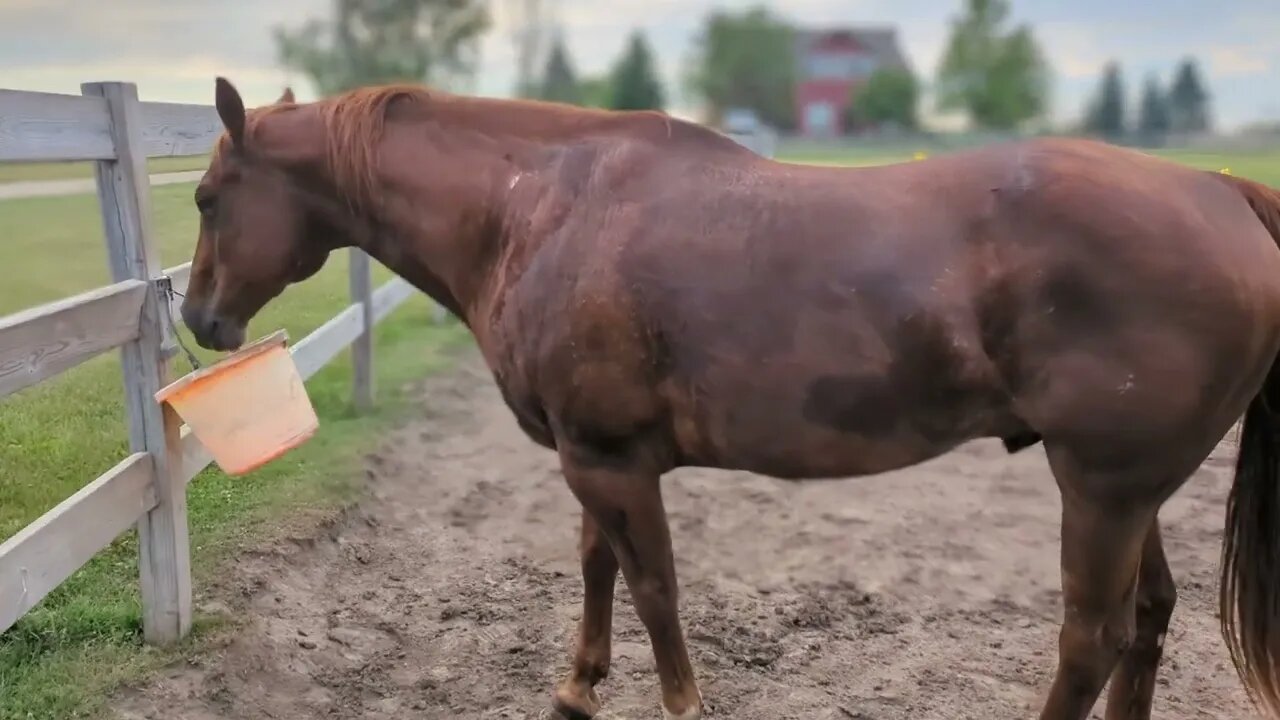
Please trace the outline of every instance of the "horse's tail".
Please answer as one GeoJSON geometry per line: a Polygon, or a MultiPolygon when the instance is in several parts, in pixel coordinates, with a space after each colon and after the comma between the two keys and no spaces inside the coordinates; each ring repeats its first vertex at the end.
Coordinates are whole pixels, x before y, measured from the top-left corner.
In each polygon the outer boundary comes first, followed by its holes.
{"type": "MultiPolygon", "coordinates": [[[[1280,412],[1280,360],[1274,363],[1261,388],[1246,410],[1241,434],[1234,481],[1227,503],[1220,586],[1221,626],[1233,664],[1251,696],[1274,715],[1280,718],[1280,412]]],[[[1257,216],[1280,246],[1280,193],[1262,184],[1223,174],[1243,195],[1257,216]]]]}

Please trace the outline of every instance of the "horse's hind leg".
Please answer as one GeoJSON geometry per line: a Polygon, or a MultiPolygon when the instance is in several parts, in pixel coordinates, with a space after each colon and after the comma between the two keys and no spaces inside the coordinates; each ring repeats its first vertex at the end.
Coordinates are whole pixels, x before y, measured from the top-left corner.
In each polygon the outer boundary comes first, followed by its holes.
{"type": "Polygon", "coordinates": [[[1161,502],[1161,485],[1130,477],[1086,472],[1059,448],[1046,448],[1063,497],[1062,546],[1062,576],[1065,612],[1059,642],[1059,665],[1040,720],[1083,720],[1087,718],[1110,674],[1135,639],[1135,590],[1144,541],[1161,502]]]}
{"type": "Polygon", "coordinates": [[[1165,556],[1158,522],[1152,522],[1144,543],[1138,577],[1136,605],[1136,636],[1133,644],[1123,658],[1112,680],[1106,711],[1106,720],[1149,720],[1158,668],[1162,655],[1165,636],[1176,600],[1176,588],[1165,556]]]}
{"type": "Polygon", "coordinates": [[[611,547],[592,516],[583,509],[580,550],[583,581],[583,613],[570,674],[555,691],[554,708],[568,720],[586,720],[594,716],[601,707],[594,687],[608,676],[611,659],[612,606],[619,565],[611,547]]]}
{"type": "Polygon", "coordinates": [[[574,448],[563,442],[560,449],[563,472],[570,488],[607,539],[625,578],[638,616],[648,632],[661,685],[664,714],[670,720],[696,720],[701,717],[701,699],[687,651],[678,615],[677,583],[668,524],[661,494],[659,473],[633,467],[629,460],[591,450],[574,448]]]}

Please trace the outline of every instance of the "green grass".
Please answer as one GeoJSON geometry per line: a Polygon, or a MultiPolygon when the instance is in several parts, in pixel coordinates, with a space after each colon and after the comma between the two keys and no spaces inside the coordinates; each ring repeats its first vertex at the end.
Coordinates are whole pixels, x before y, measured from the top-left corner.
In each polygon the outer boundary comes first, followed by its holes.
{"type": "MultiPolygon", "coordinates": [[[[93,162],[50,162],[48,163],[0,163],[0,182],[51,180],[93,177],[93,162]]],[[[188,156],[184,157],[167,157],[153,158],[148,161],[149,173],[160,173],[193,170],[204,170],[208,165],[208,156],[188,156]]]]}
{"type": "MultiPolygon", "coordinates": [[[[881,145],[826,147],[811,143],[792,143],[781,147],[777,159],[796,163],[858,167],[900,162],[912,160],[915,153],[940,154],[948,151],[922,144],[894,146],[881,145]]],[[[1193,167],[1209,170],[1228,168],[1232,174],[1248,177],[1280,188],[1280,148],[1258,152],[1220,152],[1179,149],[1143,150],[1145,152],[1193,167]]]]}
{"type": "Polygon", "coordinates": [[[1232,174],[1246,177],[1280,188],[1280,150],[1269,150],[1252,153],[1225,153],[1175,149],[1169,150],[1149,151],[1153,154],[1200,169],[1213,170],[1229,169],[1232,174]]]}
{"type": "MultiPolygon", "coordinates": [[[[412,406],[415,398],[404,386],[447,363],[450,351],[469,339],[458,324],[433,325],[427,300],[416,296],[375,328],[378,400],[375,412],[358,417],[349,406],[351,363],[345,353],[306,383],[321,420],[321,430],[308,444],[249,476],[231,479],[211,467],[194,480],[188,492],[194,574],[198,594],[237,547],[264,541],[290,528],[326,517],[352,499],[361,486],[361,453],[374,447],[385,428],[412,406]]],[[[141,644],[136,535],[131,530],[102,552],[0,638],[0,720],[46,720],[91,716],[118,684],[134,680],[201,642],[212,619],[200,618],[192,640],[177,649],[159,650],[141,644]]],[[[118,357],[112,352],[52,380],[0,401],[0,539],[7,538],[127,455],[127,436],[118,357]]],[[[96,198],[85,196],[0,201],[0,226],[6,230],[0,253],[6,279],[0,285],[0,315],[109,283],[96,198]]],[[[298,341],[347,304],[346,254],[339,254],[312,280],[290,289],[251,324],[250,338],[284,327],[298,341]]],[[[197,228],[189,184],[153,188],[154,223],[166,267],[189,260],[197,228]]],[[[378,267],[377,283],[391,276],[378,267]]],[[[178,375],[190,369],[178,360],[178,375]]]]}

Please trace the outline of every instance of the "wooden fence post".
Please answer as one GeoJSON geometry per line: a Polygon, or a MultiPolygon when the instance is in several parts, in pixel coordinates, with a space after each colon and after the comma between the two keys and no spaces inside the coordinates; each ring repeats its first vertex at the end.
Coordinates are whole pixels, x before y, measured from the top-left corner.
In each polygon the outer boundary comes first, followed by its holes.
{"type": "Polygon", "coordinates": [[[365,411],[373,405],[374,395],[373,358],[373,339],[374,325],[372,295],[372,277],[369,257],[362,249],[352,247],[349,252],[349,288],[351,301],[361,305],[362,331],[352,344],[353,374],[353,404],[358,410],[365,411]]]}
{"type": "Polygon", "coordinates": [[[155,402],[154,395],[171,378],[166,343],[172,341],[166,319],[167,303],[151,282],[162,274],[160,259],[152,229],[148,170],[141,135],[141,107],[133,83],[104,82],[82,84],[82,94],[101,97],[107,101],[116,160],[96,161],[96,180],[113,280],[138,279],[150,283],[141,310],[139,339],[121,347],[131,450],[149,453],[154,465],[158,505],[138,519],[139,558],[144,637],[151,644],[169,644],[187,635],[192,617],[189,538],[180,439],[181,421],[172,410],[155,402]]]}

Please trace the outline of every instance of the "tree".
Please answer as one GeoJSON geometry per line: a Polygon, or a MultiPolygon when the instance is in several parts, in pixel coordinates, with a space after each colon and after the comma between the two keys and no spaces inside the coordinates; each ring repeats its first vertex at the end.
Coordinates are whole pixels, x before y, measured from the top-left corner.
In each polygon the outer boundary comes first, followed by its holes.
{"type": "Polygon", "coordinates": [[[882,68],[874,73],[863,87],[854,93],[850,103],[848,114],[851,126],[880,125],[891,124],[906,128],[915,128],[917,124],[916,114],[919,90],[915,77],[908,70],[895,68],[882,68]]]}
{"type": "Polygon", "coordinates": [[[952,22],[952,32],[938,72],[938,109],[965,111],[977,126],[995,129],[1011,129],[1044,113],[1048,103],[1048,65],[1030,29],[1024,25],[1007,32],[1001,32],[1009,13],[1008,0],[966,0],[966,13],[952,22]]]}
{"type": "Polygon", "coordinates": [[[776,127],[789,128],[794,125],[794,90],[796,82],[796,63],[793,29],[788,23],[774,16],[763,5],[738,13],[722,10],[713,11],[705,19],[688,72],[688,85],[707,102],[717,117],[728,108],[748,108],[767,123],[776,127]]]}
{"type": "Polygon", "coordinates": [[[490,26],[485,0],[335,0],[332,20],[311,20],[294,30],[275,28],[279,57],[283,64],[308,75],[323,96],[367,84],[393,82],[433,82],[443,84],[460,77],[469,77],[474,71],[478,55],[479,37],[490,26]]]}
{"type": "Polygon", "coordinates": [[[1153,75],[1148,77],[1145,83],[1140,108],[1140,114],[1138,124],[1139,132],[1149,142],[1160,142],[1168,133],[1171,127],[1170,111],[1167,97],[1163,91],[1157,78],[1153,75]]]}
{"type": "Polygon", "coordinates": [[[558,36],[553,42],[548,58],[544,75],[538,95],[542,99],[557,102],[576,104],[581,103],[582,93],[568,57],[568,53],[562,39],[558,36]]]}
{"type": "Polygon", "coordinates": [[[582,104],[589,107],[608,108],[612,101],[612,82],[609,75],[587,76],[580,80],[579,85],[582,104]]]}
{"type": "Polygon", "coordinates": [[[510,28],[514,48],[516,77],[515,82],[515,94],[519,97],[530,97],[538,94],[539,84],[535,79],[537,65],[542,59],[550,29],[555,26],[552,9],[544,0],[505,0],[505,22],[510,28]]]}
{"type": "Polygon", "coordinates": [[[1084,128],[1089,132],[1109,138],[1117,138],[1123,135],[1125,130],[1125,90],[1120,68],[1116,62],[1110,62],[1105,68],[1099,90],[1088,111],[1084,128]]]}
{"type": "Polygon", "coordinates": [[[636,110],[663,109],[665,102],[664,93],[655,69],[652,54],[643,33],[637,30],[631,34],[627,49],[611,72],[611,95],[609,107],[618,110],[636,110]]]}
{"type": "Polygon", "coordinates": [[[1209,108],[1209,96],[1201,80],[1197,64],[1194,59],[1188,58],[1181,63],[1176,74],[1169,96],[1171,128],[1174,132],[1185,133],[1205,132],[1210,129],[1209,108]]]}

